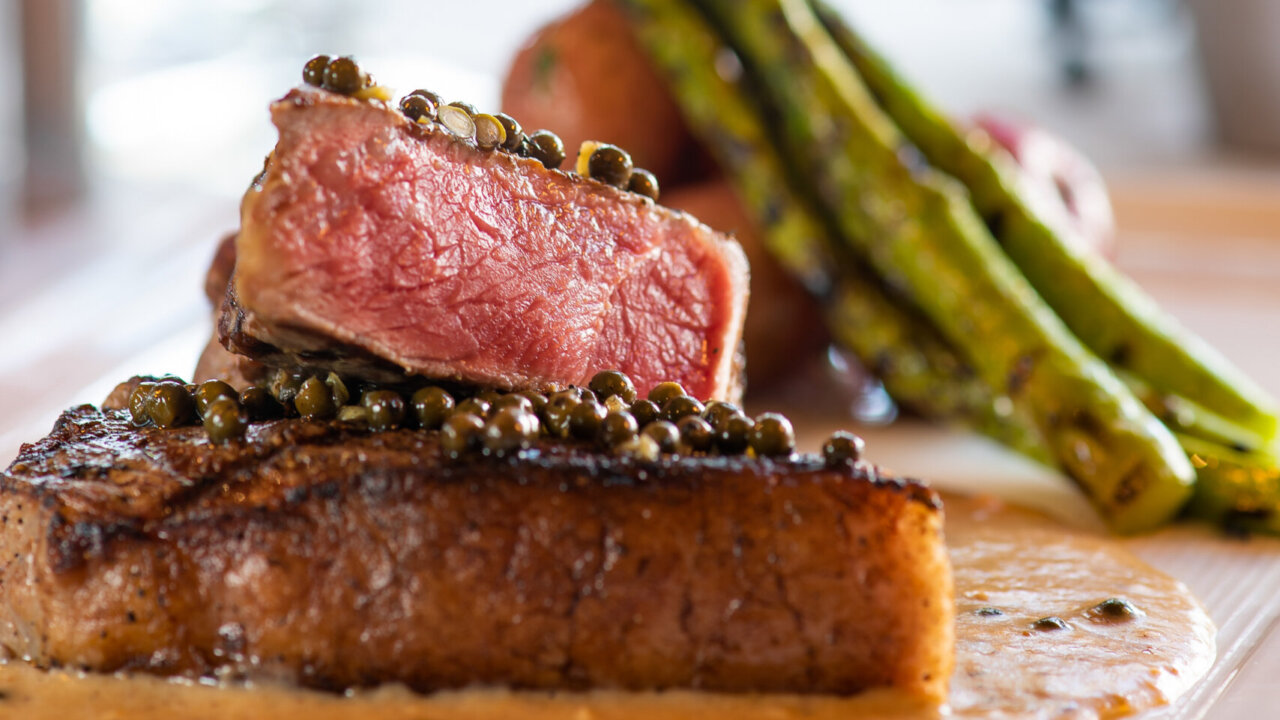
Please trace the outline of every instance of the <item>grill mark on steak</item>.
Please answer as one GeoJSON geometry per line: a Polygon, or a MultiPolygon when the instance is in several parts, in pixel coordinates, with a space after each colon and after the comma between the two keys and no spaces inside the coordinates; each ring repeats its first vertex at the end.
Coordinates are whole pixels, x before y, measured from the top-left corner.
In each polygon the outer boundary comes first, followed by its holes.
{"type": "Polygon", "coordinates": [[[698,398],[735,399],[742,391],[737,355],[747,294],[746,260],[738,244],[683,213],[656,205],[646,198],[503,152],[483,152],[439,129],[415,123],[384,107],[312,89],[296,89],[271,108],[281,136],[263,181],[245,195],[231,300],[225,307],[219,333],[228,348],[274,364],[317,365],[341,359],[348,373],[385,381],[390,371],[507,388],[549,389],[584,383],[599,369],[616,368],[630,374],[642,394],[659,381],[676,380],[698,398]]]}
{"type": "Polygon", "coordinates": [[[951,663],[950,587],[936,495],[920,485],[880,479],[871,467],[831,471],[810,455],[783,461],[736,456],[669,459],[650,464],[601,454],[573,442],[545,441],[521,457],[442,460],[436,433],[409,430],[369,433],[349,425],[287,420],[252,425],[244,441],[211,446],[200,428],[133,428],[126,412],[81,406],[62,415],[50,436],[27,446],[0,479],[1,556],[18,558],[0,568],[0,644],[41,664],[182,675],[243,674],[332,689],[399,681],[420,692],[478,684],[547,689],[695,687],[723,691],[847,693],[884,684],[941,697],[951,663]],[[92,469],[66,476],[63,466],[92,469]]]}

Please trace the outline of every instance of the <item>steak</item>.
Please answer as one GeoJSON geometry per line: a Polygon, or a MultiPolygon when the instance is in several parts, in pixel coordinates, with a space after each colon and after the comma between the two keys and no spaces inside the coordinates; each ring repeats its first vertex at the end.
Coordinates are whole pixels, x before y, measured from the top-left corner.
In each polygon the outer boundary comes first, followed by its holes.
{"type": "Polygon", "coordinates": [[[233,353],[222,345],[216,330],[223,314],[223,303],[228,294],[228,288],[235,263],[235,233],[226,236],[220,241],[206,274],[205,293],[215,307],[213,322],[215,332],[206,345],[199,358],[192,379],[197,383],[213,379],[219,379],[238,389],[242,389],[265,382],[267,378],[267,368],[257,361],[247,356],[233,353]]]}
{"type": "Polygon", "coordinates": [[[342,369],[381,382],[406,373],[506,389],[549,389],[584,383],[601,367],[626,371],[642,393],[661,380],[676,380],[698,398],[735,399],[741,392],[739,348],[748,287],[747,263],[738,244],[683,213],[659,206],[646,198],[506,152],[481,150],[440,126],[415,122],[379,103],[357,100],[302,87],[271,106],[280,137],[267,168],[243,198],[234,275],[220,325],[220,338],[231,351],[280,364],[342,369]]]}
{"type": "Polygon", "coordinates": [[[126,412],[83,406],[64,412],[49,436],[28,446],[0,477],[0,646],[42,665],[187,676],[274,678],[332,690],[396,681],[422,692],[473,685],[539,689],[630,689],[695,688],[731,692],[848,693],[886,685],[941,700],[952,664],[951,586],[937,495],[921,485],[889,478],[864,464],[829,470],[813,455],[774,460],[743,456],[667,457],[654,463],[607,455],[569,441],[543,440],[514,456],[444,458],[435,432],[404,429],[374,433],[343,423],[284,420],[252,424],[244,441],[211,445],[200,428],[133,428],[126,412]]]}

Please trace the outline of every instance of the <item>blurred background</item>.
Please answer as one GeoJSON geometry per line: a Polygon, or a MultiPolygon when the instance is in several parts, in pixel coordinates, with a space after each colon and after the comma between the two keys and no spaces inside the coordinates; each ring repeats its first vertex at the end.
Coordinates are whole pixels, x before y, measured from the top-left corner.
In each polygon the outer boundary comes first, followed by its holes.
{"type": "MultiPolygon", "coordinates": [[[[353,53],[388,85],[403,90],[423,84],[483,106],[495,106],[499,79],[519,43],[537,27],[574,6],[575,0],[489,1],[482,12],[470,4],[412,0],[231,0],[219,3],[153,0],[11,0],[0,9],[0,98],[0,232],[12,237],[76,201],[124,182],[235,196],[274,140],[265,104],[296,82],[301,61],[318,51],[353,53]]],[[[842,0],[838,3],[882,50],[944,107],[962,116],[980,110],[1007,113],[1045,125],[1077,144],[1109,174],[1228,161],[1269,169],[1279,156],[1264,153],[1280,146],[1280,4],[1265,0],[1038,0],[898,0],[842,0]]]]}

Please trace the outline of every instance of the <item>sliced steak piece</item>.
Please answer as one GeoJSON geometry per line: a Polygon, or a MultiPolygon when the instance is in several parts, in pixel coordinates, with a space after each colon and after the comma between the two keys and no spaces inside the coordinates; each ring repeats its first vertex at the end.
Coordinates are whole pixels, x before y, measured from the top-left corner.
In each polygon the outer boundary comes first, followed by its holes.
{"type": "Polygon", "coordinates": [[[371,433],[343,424],[285,420],[253,425],[244,441],[211,446],[200,428],[133,429],[126,413],[83,406],[64,413],[49,437],[27,446],[0,479],[0,646],[42,665],[186,675],[273,677],[331,690],[396,681],[420,691],[478,685],[549,689],[689,687],[731,692],[847,693],[888,685],[940,700],[945,694],[953,652],[951,586],[937,495],[920,485],[878,477],[870,467],[829,471],[812,455],[779,461],[734,457],[689,457],[649,463],[599,454],[569,443],[546,441],[518,457],[442,459],[436,432],[405,430],[371,433]]]}
{"type": "Polygon", "coordinates": [[[234,351],[306,364],[311,357],[374,358],[368,373],[385,380],[385,369],[504,388],[548,388],[585,383],[597,370],[613,368],[628,372],[642,392],[661,380],[674,379],[699,398],[735,398],[740,392],[738,352],[747,297],[748,269],[739,245],[686,214],[659,206],[642,197],[502,151],[482,151],[439,126],[418,124],[381,105],[308,88],[294,90],[271,107],[280,138],[265,174],[244,197],[233,287],[239,318],[222,324],[225,344],[234,351]]]}

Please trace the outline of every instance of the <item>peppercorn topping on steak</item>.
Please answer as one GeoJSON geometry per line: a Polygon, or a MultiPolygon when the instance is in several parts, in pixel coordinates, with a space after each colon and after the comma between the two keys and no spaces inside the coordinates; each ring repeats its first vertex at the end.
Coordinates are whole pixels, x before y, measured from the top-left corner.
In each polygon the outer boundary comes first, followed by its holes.
{"type": "Polygon", "coordinates": [[[628,373],[642,393],[663,379],[675,379],[698,399],[735,399],[741,393],[739,350],[748,289],[748,267],[739,245],[688,215],[656,205],[657,182],[611,145],[593,144],[580,165],[588,175],[559,171],[566,154],[552,133],[524,134],[512,119],[479,113],[462,103],[446,105],[426,90],[411,94],[395,110],[384,103],[311,87],[295,88],[270,109],[280,137],[266,167],[243,200],[235,270],[220,321],[220,337],[229,350],[278,365],[322,367],[384,382],[405,373],[499,388],[548,390],[587,382],[595,368],[614,367],[628,373]]]}
{"type": "MultiPolygon", "coordinates": [[[[693,405],[681,394],[664,399],[663,419],[634,420],[662,394],[639,399],[620,373],[605,373],[588,396],[571,389],[537,404],[526,393],[458,399],[439,388],[420,389],[411,400],[377,388],[328,417],[282,417],[290,407],[212,380],[194,389],[176,380],[135,380],[114,393],[106,409],[83,406],[64,412],[49,436],[26,446],[0,478],[0,648],[46,667],[141,671],[169,676],[279,679],[334,690],[398,681],[418,691],[475,686],[565,690],[698,688],[711,691],[845,694],[887,687],[941,702],[953,663],[952,588],[937,494],[918,483],[892,478],[860,459],[861,441],[838,432],[819,456],[795,454],[789,422],[769,413],[752,421],[728,404],[693,405]],[[564,412],[598,403],[615,407],[607,413],[564,412]]],[[[315,409],[297,396],[295,411],[315,409]]]]}

